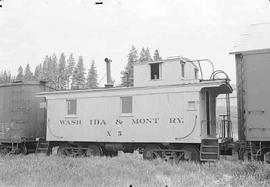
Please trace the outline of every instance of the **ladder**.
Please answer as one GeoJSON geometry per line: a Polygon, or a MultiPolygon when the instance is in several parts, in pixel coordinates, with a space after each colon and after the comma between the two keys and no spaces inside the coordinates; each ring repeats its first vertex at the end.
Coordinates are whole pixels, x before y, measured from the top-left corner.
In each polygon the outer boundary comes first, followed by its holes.
{"type": "Polygon", "coordinates": [[[49,155],[49,142],[48,142],[44,139],[43,138],[39,138],[37,144],[35,152],[35,154],[42,153],[49,155]]]}
{"type": "Polygon", "coordinates": [[[200,152],[200,160],[203,161],[209,161],[211,162],[219,160],[220,153],[218,139],[216,138],[205,138],[207,139],[202,139],[201,143],[200,152]]]}

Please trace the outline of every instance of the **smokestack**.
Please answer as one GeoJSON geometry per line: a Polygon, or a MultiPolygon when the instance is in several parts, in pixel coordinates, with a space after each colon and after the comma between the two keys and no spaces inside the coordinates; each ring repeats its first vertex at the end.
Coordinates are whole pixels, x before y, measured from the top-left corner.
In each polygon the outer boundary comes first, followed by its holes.
{"type": "Polygon", "coordinates": [[[113,84],[111,78],[111,66],[110,65],[112,61],[111,59],[106,58],[104,59],[106,63],[107,77],[107,84],[105,84],[106,89],[107,88],[109,88],[113,87],[113,84]]]}

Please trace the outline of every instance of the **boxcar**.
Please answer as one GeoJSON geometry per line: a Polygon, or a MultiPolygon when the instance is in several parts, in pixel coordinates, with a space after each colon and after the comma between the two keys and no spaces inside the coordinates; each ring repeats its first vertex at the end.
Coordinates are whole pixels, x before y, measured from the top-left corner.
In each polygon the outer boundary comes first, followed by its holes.
{"type": "Polygon", "coordinates": [[[270,29],[270,23],[266,24],[258,24],[252,25],[247,29],[247,33],[241,37],[240,43],[238,43],[235,49],[231,54],[235,55],[236,64],[237,82],[238,113],[239,136],[239,140],[243,142],[242,150],[248,150],[249,155],[254,158],[259,160],[263,160],[270,162],[270,104],[269,100],[270,90],[268,85],[270,81],[270,46],[269,44],[270,40],[268,36],[270,29]]]}
{"type": "Polygon", "coordinates": [[[45,102],[44,98],[36,98],[34,94],[38,92],[45,91],[50,91],[51,89],[47,87],[44,82],[25,82],[19,81],[12,83],[4,84],[0,85],[0,143],[1,143],[0,147],[2,152],[11,152],[16,153],[20,152],[25,153],[33,151],[35,148],[37,138],[45,138],[46,130],[45,121],[46,123],[46,111],[44,106],[45,102]]]}

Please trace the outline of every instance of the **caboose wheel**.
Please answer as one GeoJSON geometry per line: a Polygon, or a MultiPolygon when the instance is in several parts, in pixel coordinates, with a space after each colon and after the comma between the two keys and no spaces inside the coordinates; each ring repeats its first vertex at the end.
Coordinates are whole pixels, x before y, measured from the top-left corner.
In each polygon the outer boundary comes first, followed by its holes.
{"type": "Polygon", "coordinates": [[[96,156],[102,156],[102,151],[100,146],[96,145],[92,145],[88,146],[88,147],[86,151],[86,155],[87,157],[96,156]]]}
{"type": "Polygon", "coordinates": [[[191,153],[189,154],[191,155],[186,155],[184,158],[184,160],[191,161],[200,161],[200,155],[199,151],[196,147],[191,145],[186,145],[188,146],[185,146],[181,149],[186,151],[191,153]]]}
{"type": "Polygon", "coordinates": [[[70,146],[68,144],[64,144],[60,146],[57,151],[57,155],[60,156],[69,156],[71,154],[69,150],[68,149],[70,146]]]}
{"type": "Polygon", "coordinates": [[[152,150],[156,150],[161,148],[157,145],[148,145],[144,148],[143,153],[143,159],[148,160],[152,160],[160,157],[160,155],[152,150]]]}

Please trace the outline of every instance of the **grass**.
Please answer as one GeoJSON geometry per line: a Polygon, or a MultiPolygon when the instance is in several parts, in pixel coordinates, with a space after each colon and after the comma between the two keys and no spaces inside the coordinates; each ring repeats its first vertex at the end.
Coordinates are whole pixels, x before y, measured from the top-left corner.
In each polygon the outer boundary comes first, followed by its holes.
{"type": "Polygon", "coordinates": [[[175,165],[158,160],[150,161],[144,161],[139,154],[121,154],[117,157],[111,158],[102,157],[86,158],[63,158],[56,156],[31,155],[25,156],[4,156],[0,157],[0,186],[124,186],[128,187],[154,186],[168,187],[175,186],[263,186],[270,186],[270,166],[259,162],[251,162],[229,161],[223,160],[219,162],[210,164],[209,163],[203,164],[185,162],[175,165]]]}

